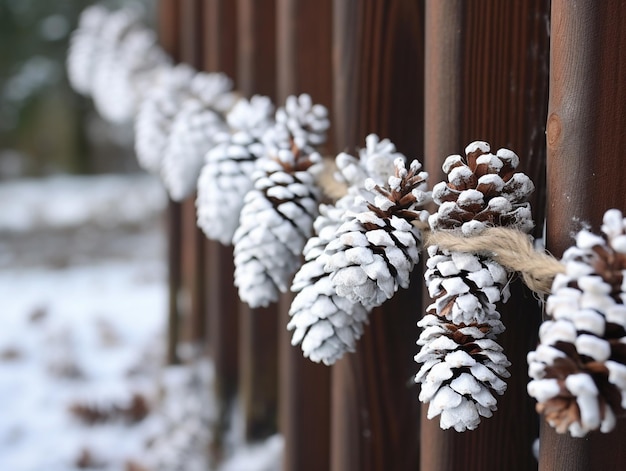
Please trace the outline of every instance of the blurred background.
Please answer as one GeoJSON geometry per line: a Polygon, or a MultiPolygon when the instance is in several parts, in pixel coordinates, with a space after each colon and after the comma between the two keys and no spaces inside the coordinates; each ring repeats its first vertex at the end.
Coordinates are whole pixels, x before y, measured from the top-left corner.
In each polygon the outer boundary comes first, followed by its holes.
{"type": "MultiPolygon", "coordinates": [[[[8,471],[43,471],[85,469],[143,469],[146,444],[165,428],[165,415],[156,413],[157,384],[162,384],[162,345],[167,295],[163,212],[168,200],[158,180],[139,171],[132,150],[132,126],[118,127],[101,119],[94,111],[91,100],[75,93],[69,87],[65,67],[68,43],[81,11],[92,2],[81,0],[0,0],[0,300],[0,469],[8,471]]],[[[141,2],[150,23],[156,1],[141,2]]],[[[100,3],[112,8],[139,2],[109,1],[100,3]]],[[[186,380],[179,371],[173,381],[182,388],[186,380]]],[[[168,469],[154,465],[149,469],[168,469]]]]}
{"type": "MultiPolygon", "coordinates": [[[[40,176],[58,173],[85,174],[136,171],[137,167],[131,151],[133,129],[111,125],[97,116],[89,99],[79,96],[70,89],[65,72],[65,60],[70,34],[76,26],[80,12],[92,2],[84,0],[0,0],[0,178],[4,180],[24,176],[40,176]]],[[[145,10],[148,23],[153,20],[156,0],[111,1],[97,2],[112,9],[129,4],[140,4],[145,10]]]]}

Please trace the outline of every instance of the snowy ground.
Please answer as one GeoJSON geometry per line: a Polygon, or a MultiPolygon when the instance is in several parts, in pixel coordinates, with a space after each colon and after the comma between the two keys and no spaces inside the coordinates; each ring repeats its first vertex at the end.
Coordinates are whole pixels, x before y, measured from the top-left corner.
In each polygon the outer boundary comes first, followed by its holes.
{"type": "MultiPolygon", "coordinates": [[[[164,235],[162,213],[167,201],[159,183],[146,175],[73,178],[65,177],[0,184],[0,471],[67,471],[79,469],[191,471],[209,469],[208,462],[197,455],[210,439],[210,425],[217,413],[211,407],[212,365],[197,361],[192,367],[162,368],[167,299],[164,235]]],[[[282,446],[281,437],[273,437],[258,447],[238,447],[233,457],[219,469],[231,471],[263,471],[277,469],[282,446]]]]}

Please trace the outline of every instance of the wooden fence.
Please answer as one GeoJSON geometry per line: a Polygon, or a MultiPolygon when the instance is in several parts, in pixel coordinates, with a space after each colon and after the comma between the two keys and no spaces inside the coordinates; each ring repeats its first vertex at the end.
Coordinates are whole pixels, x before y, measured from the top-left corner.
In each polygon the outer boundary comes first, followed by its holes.
{"type": "MultiPolygon", "coordinates": [[[[401,152],[423,161],[433,183],[442,179],[441,163],[447,155],[461,152],[466,144],[477,139],[515,150],[522,158],[522,168],[537,184],[532,204],[537,227],[534,235],[542,237],[545,216],[548,249],[558,257],[569,244],[578,220],[588,221],[597,229],[604,210],[615,207],[626,210],[626,167],[620,160],[626,146],[626,1],[612,0],[160,0],[159,25],[163,45],[177,59],[205,70],[227,72],[244,95],[266,94],[279,104],[290,94],[305,92],[330,109],[332,128],[327,154],[361,145],[366,134],[374,132],[393,141],[401,152]]],[[[622,419],[613,434],[592,434],[583,440],[555,434],[534,412],[534,402],[526,393],[527,376],[526,353],[534,347],[542,308],[531,292],[519,282],[512,284],[512,298],[501,313],[508,329],[501,341],[512,364],[507,393],[499,400],[498,411],[474,432],[443,431],[420,410],[418,387],[414,385],[417,324],[426,302],[421,274],[416,272],[411,286],[375,311],[357,350],[329,368],[305,360],[286,332],[290,295],[271,308],[251,310],[239,302],[233,284],[232,249],[207,240],[196,226],[193,197],[181,204],[170,204],[170,362],[176,362],[176,344],[180,339],[201,344],[215,364],[218,381],[216,392],[224,412],[220,428],[226,430],[229,408],[238,400],[244,412],[246,439],[256,441],[279,431],[285,438],[284,469],[289,471],[414,470],[555,470],[618,469],[626,460],[626,425],[622,419]],[[541,445],[538,462],[532,454],[532,445],[541,428],[541,445]]],[[[221,453],[219,439],[213,452],[221,453]]]]}

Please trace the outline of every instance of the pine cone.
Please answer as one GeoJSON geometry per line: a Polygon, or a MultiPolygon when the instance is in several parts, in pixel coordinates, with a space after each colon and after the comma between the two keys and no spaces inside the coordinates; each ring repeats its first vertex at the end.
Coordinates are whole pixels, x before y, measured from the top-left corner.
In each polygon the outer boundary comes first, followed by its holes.
{"type": "Polygon", "coordinates": [[[159,45],[155,32],[137,24],[131,28],[116,42],[102,48],[99,57],[97,72],[94,77],[93,88],[93,97],[94,103],[101,115],[111,122],[120,123],[130,122],[135,116],[146,91],[161,72],[163,68],[171,67],[169,58],[159,45]]]}
{"type": "Polygon", "coordinates": [[[448,183],[441,182],[434,186],[432,197],[439,206],[438,212],[428,218],[432,230],[447,230],[460,229],[465,235],[476,235],[490,225],[513,227],[527,233],[533,228],[528,197],[534,190],[534,185],[524,173],[513,173],[519,162],[518,155],[507,149],[499,149],[495,155],[489,153],[490,147],[486,142],[477,141],[465,147],[466,158],[456,155],[448,156],[443,165],[443,170],[448,176],[448,183]]]}
{"type": "Polygon", "coordinates": [[[233,134],[225,136],[224,140],[210,150],[206,156],[206,163],[201,172],[198,182],[198,194],[196,202],[198,219],[198,225],[209,238],[218,240],[225,245],[232,243],[232,237],[239,223],[239,217],[243,203],[244,196],[252,187],[251,176],[255,168],[257,158],[261,156],[264,149],[260,141],[262,135],[271,123],[271,117],[273,106],[267,97],[254,96],[250,101],[243,99],[238,102],[227,116],[227,122],[233,134]]]}
{"type": "Polygon", "coordinates": [[[288,107],[279,109],[276,113],[277,122],[263,136],[264,156],[257,160],[258,171],[253,176],[254,188],[246,194],[240,216],[240,224],[233,237],[235,261],[235,284],[239,289],[240,298],[252,307],[265,306],[278,300],[279,292],[287,292],[291,278],[299,267],[302,250],[312,231],[313,223],[318,213],[319,191],[315,183],[314,173],[318,168],[314,165],[321,162],[321,157],[309,144],[309,137],[304,138],[301,129],[314,129],[319,132],[315,138],[316,142],[322,140],[323,132],[328,126],[328,122],[322,123],[320,116],[327,114],[319,105],[312,106],[309,97],[302,95],[298,98],[292,97],[287,98],[288,107]],[[299,133],[297,137],[293,135],[291,129],[299,133]]]}
{"type": "Polygon", "coordinates": [[[270,303],[278,300],[279,292],[286,292],[291,277],[299,266],[301,252],[312,230],[313,221],[317,214],[318,191],[315,185],[313,174],[308,171],[311,166],[322,161],[319,154],[303,155],[284,149],[279,151],[276,159],[264,158],[259,160],[259,169],[254,178],[254,188],[246,194],[240,217],[240,224],[233,236],[235,261],[235,284],[239,289],[240,298],[252,307],[266,306],[270,303]]]}
{"type": "Polygon", "coordinates": [[[569,431],[572,436],[581,437],[594,429],[606,433],[614,429],[617,416],[622,416],[626,407],[626,283],[626,221],[618,210],[610,210],[605,213],[602,229],[604,237],[596,236],[585,230],[578,233],[575,246],[565,252],[562,259],[567,272],[556,276],[546,306],[546,312],[552,319],[543,323],[540,329],[540,343],[536,350],[528,354],[530,382],[528,386],[528,393],[538,400],[537,409],[560,434],[569,431]]]}
{"type": "Polygon", "coordinates": [[[382,185],[393,172],[395,159],[404,157],[395,151],[395,146],[387,139],[380,141],[377,135],[372,134],[366,137],[366,147],[360,150],[358,158],[342,152],[336,158],[337,170],[335,179],[349,184],[348,193],[333,205],[322,205],[314,226],[316,236],[309,239],[304,249],[305,263],[296,274],[291,290],[298,293],[292,303],[290,310],[291,319],[288,325],[288,330],[295,330],[291,341],[294,346],[301,343],[304,356],[316,362],[321,361],[327,365],[333,364],[347,352],[355,351],[356,342],[361,336],[371,308],[337,295],[328,275],[324,269],[328,259],[325,249],[329,242],[333,240],[347,210],[353,209],[356,199],[367,193],[364,188],[366,178],[372,178],[376,184],[382,185]]]}
{"type": "Polygon", "coordinates": [[[287,328],[294,331],[292,345],[302,344],[303,355],[315,362],[322,362],[327,365],[333,364],[347,352],[355,351],[356,342],[363,333],[363,326],[368,320],[369,309],[358,303],[354,303],[347,299],[336,295],[328,275],[324,270],[327,257],[324,252],[325,247],[333,237],[341,223],[341,218],[345,211],[344,204],[353,197],[348,196],[334,206],[320,205],[320,214],[314,223],[316,236],[309,239],[304,249],[305,263],[295,275],[291,290],[298,293],[293,300],[289,314],[292,316],[287,328]]]}
{"type": "Polygon", "coordinates": [[[416,362],[423,364],[415,379],[422,384],[419,400],[429,404],[427,418],[431,419],[441,414],[440,425],[442,429],[454,428],[458,432],[475,429],[480,422],[480,416],[490,417],[497,408],[497,402],[491,391],[502,395],[506,389],[506,383],[501,379],[510,376],[506,368],[510,365],[500,346],[494,340],[496,335],[504,331],[504,327],[497,316],[487,320],[483,323],[476,322],[459,324],[444,321],[440,316],[428,314],[417,324],[424,329],[418,342],[423,347],[415,358],[416,362]]]}
{"type": "Polygon", "coordinates": [[[100,35],[103,24],[106,22],[110,14],[107,9],[99,5],[93,5],[84,9],[80,15],[77,28],[71,35],[67,59],[67,69],[68,79],[73,89],[78,92],[84,95],[91,95],[93,77],[96,59],[99,55],[100,41],[100,35]]]}
{"type": "MultiPolygon", "coordinates": [[[[125,46],[125,40],[130,36],[143,29],[139,12],[131,7],[112,12],[103,25],[100,33],[98,54],[94,61],[93,78],[91,86],[91,92],[95,107],[99,114],[108,121],[116,123],[123,123],[132,120],[137,102],[126,65],[121,63],[122,50],[125,46]]],[[[157,48],[156,38],[152,45],[157,48]]]]}
{"type": "Polygon", "coordinates": [[[232,82],[225,74],[197,72],[189,66],[179,65],[167,71],[161,72],[153,86],[147,93],[140,107],[135,126],[136,135],[135,148],[140,165],[148,171],[161,174],[173,198],[179,200],[189,195],[195,188],[205,154],[215,144],[216,136],[227,128],[222,114],[235,104],[236,96],[231,92],[232,82]]]}
{"type": "Polygon", "coordinates": [[[425,192],[427,174],[419,171],[422,165],[414,159],[407,172],[403,159],[398,157],[395,162],[396,167],[395,176],[389,177],[388,184],[382,187],[369,178],[366,182],[365,188],[369,194],[367,199],[362,201],[358,207],[346,214],[344,222],[337,231],[336,238],[327,245],[326,250],[328,258],[325,268],[338,295],[347,298],[353,302],[372,307],[378,306],[391,297],[399,287],[408,288],[410,274],[418,260],[422,242],[422,232],[412,223],[427,218],[427,212],[418,208],[429,201],[429,194],[425,192]]]}
{"type": "Polygon", "coordinates": [[[180,202],[195,191],[199,175],[204,163],[204,156],[215,144],[216,136],[227,131],[227,127],[223,117],[212,110],[206,108],[199,102],[195,100],[188,100],[176,116],[172,124],[161,167],[161,178],[172,200],[180,202]]]}
{"type": "Polygon", "coordinates": [[[163,72],[158,81],[147,91],[144,99],[139,108],[135,124],[135,150],[140,166],[146,170],[155,174],[160,172],[161,166],[171,127],[177,113],[182,105],[186,95],[185,91],[195,72],[193,68],[183,63],[163,72]]]}
{"type": "Polygon", "coordinates": [[[193,77],[186,90],[182,109],[177,113],[170,130],[161,168],[161,177],[173,200],[181,201],[195,191],[206,153],[216,144],[219,135],[228,131],[225,119],[224,113],[234,102],[234,94],[230,92],[233,82],[223,74],[213,73],[197,73],[193,77]]]}
{"type": "Polygon", "coordinates": [[[285,107],[277,110],[276,117],[276,122],[281,125],[284,125],[298,148],[305,150],[316,147],[326,142],[327,135],[327,131],[330,125],[327,109],[323,106],[318,104],[313,104],[311,98],[308,94],[302,94],[297,97],[292,95],[287,98],[285,107]]]}
{"type": "MultiPolygon", "coordinates": [[[[427,315],[417,324],[424,328],[417,343],[423,347],[415,358],[418,363],[423,363],[415,379],[423,385],[419,398],[423,402],[429,402],[428,419],[441,414],[440,426],[445,429],[452,427],[457,431],[474,430],[480,422],[480,416],[491,417],[497,406],[492,392],[503,395],[507,384],[501,379],[509,376],[506,369],[510,364],[495,339],[505,329],[495,305],[498,301],[506,302],[509,296],[508,283],[509,274],[502,266],[483,255],[448,251],[434,245],[428,248],[429,257],[425,274],[426,285],[434,302],[427,309],[427,315]]],[[[443,164],[444,172],[448,174],[448,183],[438,183],[433,190],[433,199],[439,206],[438,212],[429,217],[429,223],[433,231],[444,230],[456,231],[465,235],[477,235],[490,225],[505,225],[526,232],[533,227],[527,197],[535,188],[526,175],[513,172],[520,160],[513,152],[502,148],[496,155],[489,154],[489,144],[475,141],[466,148],[467,157],[449,156],[443,164]]]]}
{"type": "Polygon", "coordinates": [[[365,148],[360,149],[358,158],[346,153],[342,153],[338,154],[335,160],[338,170],[335,174],[335,179],[340,182],[345,183],[348,187],[348,191],[352,191],[363,196],[364,184],[368,178],[373,180],[378,185],[384,185],[388,179],[395,171],[395,160],[399,158],[405,159],[404,155],[396,151],[395,145],[388,139],[381,139],[375,134],[369,134],[365,140],[366,144],[365,148]]]}

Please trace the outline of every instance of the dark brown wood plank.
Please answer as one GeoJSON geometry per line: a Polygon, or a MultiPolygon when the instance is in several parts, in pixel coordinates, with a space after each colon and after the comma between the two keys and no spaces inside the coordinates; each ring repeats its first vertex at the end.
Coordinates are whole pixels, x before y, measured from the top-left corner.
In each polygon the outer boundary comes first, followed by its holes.
{"type": "MultiPolygon", "coordinates": [[[[238,340],[239,324],[239,302],[237,292],[234,286],[234,269],[232,247],[226,247],[215,241],[205,239],[204,244],[205,255],[204,260],[207,273],[205,288],[207,299],[207,307],[206,311],[209,351],[215,367],[215,389],[220,415],[214,438],[214,451],[218,460],[223,452],[224,435],[230,424],[231,409],[234,404],[238,386],[239,344],[238,340]]],[[[236,67],[237,21],[236,2],[228,0],[202,0],[202,10],[199,15],[202,20],[202,30],[197,40],[202,44],[202,61],[203,69],[210,72],[223,72],[235,81],[237,73],[236,67]]]]}
{"type": "MultiPolygon", "coordinates": [[[[181,282],[181,234],[180,230],[181,208],[179,204],[170,200],[168,204],[167,217],[168,263],[168,324],[167,347],[167,364],[175,364],[179,362],[177,351],[180,321],[177,303],[181,282]]],[[[159,42],[167,53],[177,60],[179,52],[179,10],[180,6],[178,0],[160,0],[159,5],[157,22],[158,28],[159,42]]]]}
{"type": "MultiPolygon", "coordinates": [[[[199,344],[204,340],[206,332],[205,313],[205,305],[206,301],[203,290],[203,286],[205,275],[205,268],[203,263],[204,253],[204,235],[196,224],[195,193],[181,203],[181,219],[180,223],[181,237],[182,288],[179,294],[178,306],[182,317],[181,339],[192,344],[199,344]]],[[[180,0],[180,22],[179,55],[180,61],[191,65],[197,68],[201,68],[202,42],[200,38],[202,27],[200,14],[202,5],[201,0],[180,0]]]]}
{"type": "Polygon", "coordinates": [[[235,80],[237,71],[237,43],[238,39],[237,28],[237,0],[203,0],[204,52],[204,65],[206,70],[224,72],[235,80]]]}
{"type": "MultiPolygon", "coordinates": [[[[285,295],[280,303],[279,326],[279,428],[285,439],[285,449],[283,467],[286,471],[314,471],[329,469],[330,424],[330,369],[311,362],[303,357],[299,347],[292,347],[290,343],[291,333],[287,332],[288,310],[293,296],[285,295]]],[[[277,93],[278,105],[283,104],[286,97],[291,94],[309,93],[314,101],[330,107],[332,102],[331,49],[331,0],[276,0],[277,10],[276,24],[277,28],[277,93]]]]}
{"type": "MultiPolygon", "coordinates": [[[[278,370],[278,308],[276,304],[264,309],[251,309],[244,303],[240,303],[239,312],[239,377],[240,391],[239,395],[244,423],[244,435],[247,441],[261,440],[277,432],[278,370]]],[[[238,0],[238,33],[237,73],[240,92],[247,97],[257,94],[265,95],[275,100],[276,78],[275,24],[276,20],[275,0],[238,0]]]]}
{"type": "MultiPolygon", "coordinates": [[[[544,176],[545,154],[544,127],[546,112],[549,2],[539,0],[523,2],[500,2],[496,0],[450,3],[427,0],[426,127],[425,143],[427,168],[432,174],[441,176],[441,164],[447,155],[461,152],[468,143],[475,140],[489,141],[494,151],[503,146],[510,148],[520,155],[522,170],[531,176],[538,188],[531,203],[540,234],[545,192],[544,176]]],[[[507,392],[498,399],[498,410],[491,419],[484,419],[476,431],[460,433],[439,430],[438,419],[427,421],[423,407],[422,419],[421,468],[431,470],[532,470],[536,465],[530,449],[538,427],[533,403],[526,393],[527,376],[525,354],[534,347],[540,315],[538,304],[529,291],[516,282],[511,286],[512,296],[508,303],[500,309],[507,330],[499,339],[512,363],[507,392]]]]}
{"type": "Polygon", "coordinates": [[[443,2],[436,0],[425,0],[425,44],[424,109],[424,133],[426,137],[424,143],[425,166],[433,182],[442,180],[444,176],[441,166],[441,156],[459,153],[462,149],[461,126],[462,62],[462,40],[463,0],[451,0],[443,2]]]}
{"type": "Polygon", "coordinates": [[[276,95],[276,0],[238,0],[237,6],[238,10],[238,32],[237,55],[238,89],[246,96],[257,94],[266,95],[275,101],[276,95]]]}
{"type": "MultiPolygon", "coordinates": [[[[570,234],[580,229],[580,220],[590,223],[594,231],[598,233],[604,211],[610,208],[626,209],[625,185],[626,169],[622,163],[623,150],[626,143],[626,65],[622,52],[626,47],[626,32],[623,27],[626,17],[626,1],[597,2],[590,0],[575,2],[552,0],[549,119],[547,127],[548,155],[547,172],[548,176],[547,243],[548,249],[557,256],[574,243],[570,234]]],[[[583,439],[557,434],[543,421],[541,432],[540,471],[579,471],[591,469],[620,469],[626,459],[626,449],[623,445],[626,428],[626,421],[621,417],[615,430],[608,435],[597,433],[583,439]]]]}
{"type": "MultiPolygon", "coordinates": [[[[419,467],[419,403],[412,379],[418,369],[412,358],[417,352],[416,344],[421,284],[420,274],[416,273],[410,289],[398,292],[395,297],[373,312],[363,337],[357,345],[356,353],[348,354],[332,368],[332,455],[331,469],[335,471],[366,470],[413,470],[419,467]]],[[[423,120],[423,2],[336,0],[334,4],[334,120],[337,148],[353,150],[364,145],[366,135],[371,132],[390,138],[406,156],[421,159],[423,120]]]]}

